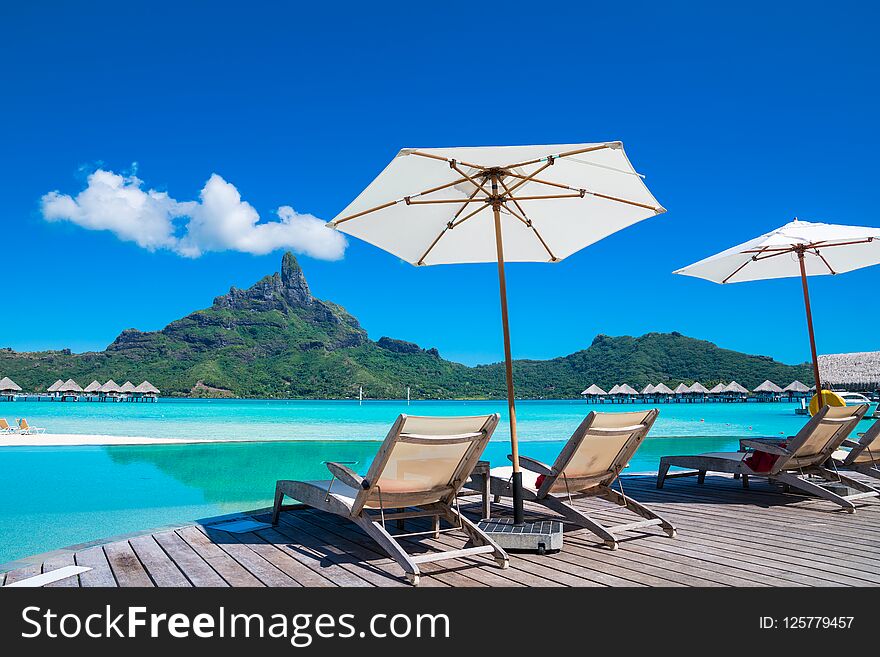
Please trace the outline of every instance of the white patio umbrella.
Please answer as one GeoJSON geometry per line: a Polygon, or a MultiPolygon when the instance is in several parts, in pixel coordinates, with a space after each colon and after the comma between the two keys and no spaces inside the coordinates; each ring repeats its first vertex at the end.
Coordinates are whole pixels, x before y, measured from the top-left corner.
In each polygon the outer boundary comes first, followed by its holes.
{"type": "Polygon", "coordinates": [[[655,199],[629,161],[620,142],[563,145],[402,149],[378,177],[328,225],[379,247],[416,266],[443,264],[497,262],[500,292],[513,470],[514,514],[517,525],[522,522],[522,499],[504,267],[505,262],[556,262],[601,239],[632,224],[665,211],[655,199]]]}
{"type": "Polygon", "coordinates": [[[674,273],[697,277],[721,284],[800,276],[802,283],[814,374],[820,408],[823,404],[820,376],[807,280],[807,276],[834,275],[880,263],[880,228],[806,222],[795,220],[768,233],[676,271],[674,273]]]}

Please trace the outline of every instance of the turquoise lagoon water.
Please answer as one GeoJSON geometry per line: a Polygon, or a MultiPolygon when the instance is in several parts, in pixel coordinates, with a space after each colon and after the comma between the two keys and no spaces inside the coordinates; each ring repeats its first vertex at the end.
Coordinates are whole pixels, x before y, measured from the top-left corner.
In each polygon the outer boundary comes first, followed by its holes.
{"type": "MultiPolygon", "coordinates": [[[[154,404],[80,402],[14,402],[0,404],[0,417],[27,417],[32,424],[46,427],[49,432],[184,438],[204,444],[91,447],[0,447],[0,563],[69,545],[140,530],[269,505],[277,478],[325,478],[324,460],[356,461],[355,469],[365,471],[392,421],[400,413],[431,415],[506,413],[504,401],[456,402],[391,402],[212,400],[163,400],[154,404]]],[[[791,435],[805,422],[790,403],[712,404],[663,404],[653,431],[634,458],[629,472],[655,471],[661,455],[737,449],[740,436],[791,435]]],[[[581,401],[531,401],[517,403],[522,453],[549,462],[588,410],[635,410],[644,406],[590,406],[581,401]]],[[[507,463],[507,424],[501,425],[485,455],[494,464],[507,463]]]]}

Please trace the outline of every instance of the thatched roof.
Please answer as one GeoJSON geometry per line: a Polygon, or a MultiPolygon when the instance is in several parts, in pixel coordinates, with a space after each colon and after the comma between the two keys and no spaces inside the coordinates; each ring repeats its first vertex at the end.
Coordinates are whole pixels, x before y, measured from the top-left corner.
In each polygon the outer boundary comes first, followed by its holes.
{"type": "Polygon", "coordinates": [[[639,394],[638,391],[633,388],[626,383],[620,385],[618,390],[618,394],[637,395],[639,394]]]}
{"type": "Polygon", "coordinates": [[[660,383],[654,387],[654,394],[665,394],[669,395],[675,393],[669,387],[662,383],[660,383]]]}
{"type": "Polygon", "coordinates": [[[60,386],[62,386],[64,382],[63,381],[59,379],[47,388],[48,393],[49,392],[56,392],[60,386]]]}
{"type": "Polygon", "coordinates": [[[726,388],[726,385],[722,383],[717,383],[710,391],[709,389],[709,394],[720,394],[724,392],[726,388]]]}
{"type": "Polygon", "coordinates": [[[806,393],[810,391],[811,389],[803,383],[797,380],[795,380],[784,388],[783,387],[783,392],[791,392],[806,393]]]}
{"type": "Polygon", "coordinates": [[[127,380],[120,388],[120,392],[127,393],[134,392],[135,388],[134,384],[127,380]]]}
{"type": "Polygon", "coordinates": [[[697,381],[688,388],[688,392],[692,393],[701,394],[708,394],[709,390],[699,382],[697,381]]]}
{"type": "Polygon", "coordinates": [[[101,385],[98,381],[94,380],[84,388],[84,392],[97,392],[101,390],[101,385]]]}
{"type": "Polygon", "coordinates": [[[145,380],[135,388],[134,392],[145,394],[158,394],[161,392],[149,382],[145,380]]]}
{"type": "Polygon", "coordinates": [[[620,391],[620,386],[619,384],[615,384],[608,392],[609,396],[610,395],[618,394],[620,391]]]}
{"type": "Polygon", "coordinates": [[[66,392],[75,392],[73,393],[83,392],[83,389],[73,379],[69,379],[57,388],[57,392],[65,393],[66,392]]]}
{"type": "Polygon", "coordinates": [[[111,379],[101,386],[100,392],[104,393],[116,393],[121,392],[120,386],[111,379]]]}
{"type": "Polygon", "coordinates": [[[737,381],[733,381],[725,387],[724,392],[734,393],[741,394],[748,394],[749,391],[741,385],[736,382],[737,381]]]}
{"type": "Polygon", "coordinates": [[[21,391],[22,389],[13,381],[9,377],[5,377],[0,380],[0,391],[6,392],[9,391],[21,391]]]}
{"type": "Polygon", "coordinates": [[[642,395],[646,395],[655,394],[656,391],[655,388],[652,384],[648,384],[641,392],[642,395]]]}
{"type": "Polygon", "coordinates": [[[681,383],[674,389],[674,394],[678,395],[680,394],[684,394],[690,391],[689,387],[683,383],[681,383]]]}
{"type": "Polygon", "coordinates": [[[765,381],[755,388],[752,392],[761,393],[781,393],[783,390],[776,384],[769,380],[765,380],[765,381]]]}

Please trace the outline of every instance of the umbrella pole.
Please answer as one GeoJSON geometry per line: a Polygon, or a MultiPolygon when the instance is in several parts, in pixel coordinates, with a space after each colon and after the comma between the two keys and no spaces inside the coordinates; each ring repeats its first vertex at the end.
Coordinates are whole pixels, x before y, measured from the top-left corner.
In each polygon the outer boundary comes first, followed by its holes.
{"type": "Polygon", "coordinates": [[[803,290],[808,330],[810,341],[813,370],[817,393],[819,397],[819,410],[824,406],[824,397],[820,380],[820,374],[813,325],[807,278],[805,267],[804,254],[804,250],[800,248],[797,252],[799,263],[803,290]]]}
{"type": "MultiPolygon", "coordinates": [[[[509,413],[510,431],[511,457],[513,469],[512,480],[512,486],[514,514],[514,524],[521,525],[524,521],[522,479],[519,461],[514,391],[507,302],[506,285],[500,212],[500,204],[497,200],[493,203],[497,258],[504,346],[508,409],[509,413]]],[[[493,176],[492,181],[493,196],[497,198],[498,193],[497,178],[493,176]]]]}

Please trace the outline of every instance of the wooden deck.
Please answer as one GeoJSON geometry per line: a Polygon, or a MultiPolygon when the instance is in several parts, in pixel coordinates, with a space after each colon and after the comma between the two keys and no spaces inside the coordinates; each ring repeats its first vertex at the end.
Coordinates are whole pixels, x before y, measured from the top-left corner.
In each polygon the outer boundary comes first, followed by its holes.
{"type": "MultiPolygon", "coordinates": [[[[678,538],[670,539],[654,528],[625,536],[618,551],[610,552],[591,533],[573,528],[566,531],[563,551],[552,555],[512,554],[510,568],[502,572],[489,559],[475,558],[423,565],[422,587],[543,586],[880,586],[876,555],[880,549],[880,501],[864,501],[854,515],[843,513],[827,502],[778,492],[763,481],[753,481],[748,491],[731,478],[709,476],[701,487],[694,477],[669,480],[663,490],[656,490],[654,476],[632,475],[623,479],[626,493],[660,511],[678,527],[678,538]]],[[[400,569],[354,525],[340,518],[306,509],[285,512],[278,527],[241,535],[215,531],[195,524],[80,549],[61,551],[0,575],[0,582],[7,584],[67,565],[84,565],[93,569],[52,585],[56,586],[161,587],[215,586],[262,587],[407,586],[400,569]]],[[[409,551],[463,545],[463,537],[449,533],[437,540],[423,537],[411,539],[409,551]]],[[[632,517],[599,500],[582,504],[602,520],[628,522],[632,517]]],[[[478,503],[467,502],[464,511],[478,511],[478,503]]],[[[503,515],[507,507],[494,504],[494,514],[503,515]]],[[[533,508],[527,508],[528,516],[545,517],[533,508]]]]}

